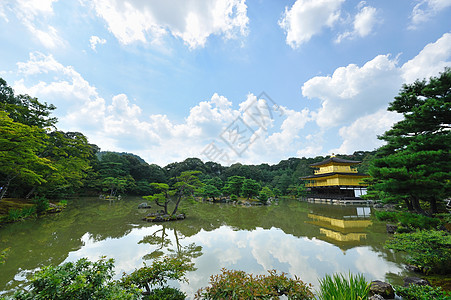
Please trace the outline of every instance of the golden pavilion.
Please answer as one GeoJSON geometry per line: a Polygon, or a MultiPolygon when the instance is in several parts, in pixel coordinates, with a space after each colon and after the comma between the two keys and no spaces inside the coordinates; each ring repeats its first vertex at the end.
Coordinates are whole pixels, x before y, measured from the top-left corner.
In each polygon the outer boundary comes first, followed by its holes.
{"type": "Polygon", "coordinates": [[[353,166],[360,164],[362,162],[343,159],[333,156],[321,162],[311,164],[310,167],[315,168],[314,175],[312,175],[300,178],[306,182],[306,186],[311,195],[317,196],[321,198],[330,198],[334,199],[345,198],[358,198],[366,189],[366,184],[362,182],[362,179],[368,177],[368,175],[358,172],[353,166]],[[360,191],[358,195],[356,195],[356,191],[360,191]]]}

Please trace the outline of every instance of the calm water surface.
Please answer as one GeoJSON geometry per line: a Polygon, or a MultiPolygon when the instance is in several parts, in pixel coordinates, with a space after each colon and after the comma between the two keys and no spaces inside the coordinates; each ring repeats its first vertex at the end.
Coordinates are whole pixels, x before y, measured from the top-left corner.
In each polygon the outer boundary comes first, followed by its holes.
{"type": "Polygon", "coordinates": [[[401,263],[401,257],[383,248],[384,241],[389,237],[385,232],[385,225],[369,217],[372,211],[370,207],[338,206],[301,202],[293,200],[282,201],[277,205],[261,207],[245,207],[222,204],[201,203],[182,206],[188,217],[186,220],[161,224],[154,224],[141,221],[142,216],[153,210],[138,210],[137,205],[143,201],[139,198],[128,198],[114,203],[94,198],[69,200],[68,208],[61,213],[43,218],[11,224],[0,228],[0,249],[11,248],[6,263],[0,266],[0,290],[3,294],[24,286],[31,273],[45,265],[55,265],[85,257],[94,261],[103,255],[115,260],[117,278],[124,272],[128,273],[157,257],[164,254],[182,254],[191,257],[197,270],[188,274],[189,284],[173,282],[173,286],[178,286],[191,297],[198,288],[208,285],[210,275],[220,273],[220,268],[237,269],[256,274],[266,274],[266,270],[272,269],[298,276],[305,282],[318,286],[318,278],[336,272],[363,273],[368,280],[378,279],[400,284],[402,276],[408,276],[401,263]]]}

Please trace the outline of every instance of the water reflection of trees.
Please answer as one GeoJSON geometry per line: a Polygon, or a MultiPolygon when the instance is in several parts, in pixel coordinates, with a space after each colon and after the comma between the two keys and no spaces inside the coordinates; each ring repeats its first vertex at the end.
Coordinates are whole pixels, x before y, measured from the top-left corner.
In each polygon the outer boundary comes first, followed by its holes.
{"type": "Polygon", "coordinates": [[[162,227],[151,234],[144,237],[138,244],[148,244],[154,246],[154,250],[150,253],[143,256],[143,259],[148,260],[157,258],[165,254],[172,257],[181,258],[191,261],[193,259],[198,257],[202,255],[202,247],[192,243],[185,245],[182,244],[182,241],[185,237],[174,228],[168,228],[165,223],[162,227]],[[175,242],[175,246],[171,239],[169,233],[172,233],[172,236],[175,242]]]}

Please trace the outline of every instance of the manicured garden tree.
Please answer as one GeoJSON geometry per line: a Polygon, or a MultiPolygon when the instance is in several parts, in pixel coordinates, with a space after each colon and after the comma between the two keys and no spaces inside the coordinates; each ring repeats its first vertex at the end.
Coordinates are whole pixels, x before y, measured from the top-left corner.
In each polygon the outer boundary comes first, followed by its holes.
{"type": "Polygon", "coordinates": [[[258,195],[261,188],[260,184],[254,180],[252,179],[245,179],[243,182],[241,190],[241,194],[248,199],[249,199],[258,195]]]}
{"type": "Polygon", "coordinates": [[[171,190],[172,190],[176,198],[176,202],[175,207],[172,213],[172,215],[176,214],[177,210],[182,198],[187,197],[192,197],[196,191],[198,191],[202,188],[203,184],[199,179],[198,176],[202,171],[183,171],[179,176],[175,177],[175,183],[171,186],[171,190]]]}
{"type": "Polygon", "coordinates": [[[373,193],[382,191],[388,200],[404,203],[407,208],[419,212],[423,211],[420,201],[428,202],[433,213],[437,212],[437,202],[451,196],[451,153],[451,68],[446,68],[444,72],[428,81],[424,80],[404,85],[399,94],[389,106],[388,110],[403,114],[404,119],[395,124],[379,138],[387,143],[378,150],[372,167],[368,171],[373,178],[373,185],[368,189],[373,193]]]}
{"type": "Polygon", "coordinates": [[[228,178],[222,190],[225,195],[232,195],[232,194],[236,195],[240,195],[241,191],[242,185],[245,179],[245,177],[241,176],[236,176],[236,175],[228,178]]]}
{"type": "Polygon", "coordinates": [[[167,216],[168,212],[168,206],[170,199],[170,193],[168,184],[162,183],[152,183],[149,185],[157,191],[155,194],[147,196],[143,196],[143,198],[149,201],[154,201],[154,203],[158,206],[163,208],[163,211],[167,216]]]}
{"type": "Polygon", "coordinates": [[[208,198],[212,198],[213,201],[216,201],[215,197],[220,197],[221,195],[221,193],[216,186],[209,184],[207,185],[205,185],[202,190],[202,195],[203,195],[208,198]]]}
{"type": "Polygon", "coordinates": [[[170,202],[171,198],[175,198],[175,206],[171,214],[171,215],[175,215],[178,209],[179,204],[184,197],[188,197],[194,195],[194,192],[201,188],[203,185],[197,176],[202,172],[199,171],[184,171],[178,176],[172,179],[175,183],[170,186],[164,183],[151,183],[151,188],[152,187],[158,191],[154,195],[146,196],[142,197],[147,200],[152,201],[158,206],[163,208],[164,214],[168,214],[168,205],[170,202]]]}
{"type": "MultiPolygon", "coordinates": [[[[186,272],[194,270],[192,263],[185,259],[181,258],[167,257],[162,257],[164,258],[154,260],[150,266],[146,265],[128,275],[124,275],[121,280],[121,285],[127,288],[137,286],[146,290],[145,294],[151,294],[153,287],[158,286],[158,289],[168,288],[166,287],[168,280],[178,280],[187,282],[186,276],[186,272]]],[[[184,299],[181,296],[174,299],[184,299]]],[[[176,294],[181,294],[181,292],[176,294]]]]}

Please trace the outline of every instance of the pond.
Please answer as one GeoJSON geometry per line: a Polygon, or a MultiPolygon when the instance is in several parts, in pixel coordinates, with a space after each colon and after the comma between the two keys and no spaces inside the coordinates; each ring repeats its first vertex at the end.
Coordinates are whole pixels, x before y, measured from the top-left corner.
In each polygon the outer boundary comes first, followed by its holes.
{"type": "Polygon", "coordinates": [[[318,286],[318,278],[336,272],[362,273],[369,280],[384,280],[401,285],[403,276],[411,275],[404,268],[401,256],[383,248],[387,236],[384,224],[370,217],[373,208],[354,206],[340,206],[302,202],[294,200],[281,200],[278,205],[249,207],[209,203],[185,204],[180,208],[188,214],[186,220],[157,224],[144,222],[140,219],[152,210],[138,210],[136,206],[143,201],[139,198],[130,197],[114,203],[94,198],[85,198],[70,200],[67,209],[60,213],[37,219],[7,225],[0,229],[0,249],[10,248],[6,262],[0,266],[0,294],[7,294],[25,285],[30,274],[45,265],[55,265],[85,257],[95,261],[101,256],[115,259],[115,271],[118,279],[123,272],[129,273],[163,254],[180,253],[191,257],[197,270],[188,274],[189,284],[172,282],[191,297],[201,287],[207,286],[211,275],[220,273],[221,268],[237,269],[256,274],[266,274],[266,270],[272,269],[300,277],[303,281],[318,286]]]}

